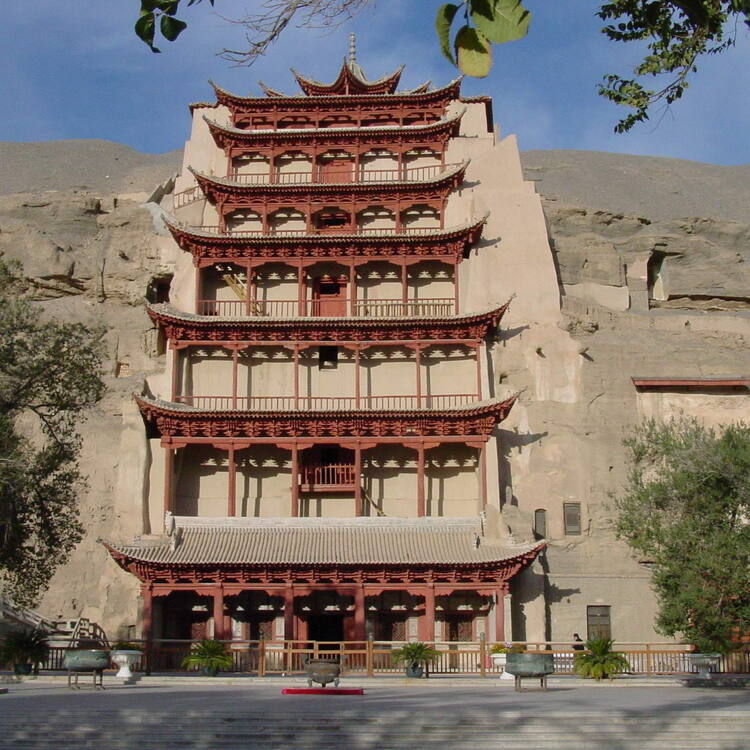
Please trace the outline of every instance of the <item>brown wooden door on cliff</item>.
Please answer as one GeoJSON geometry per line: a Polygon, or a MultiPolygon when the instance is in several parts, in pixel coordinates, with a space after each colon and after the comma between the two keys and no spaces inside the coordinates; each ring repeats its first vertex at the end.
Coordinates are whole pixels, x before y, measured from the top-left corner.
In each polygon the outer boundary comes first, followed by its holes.
{"type": "Polygon", "coordinates": [[[322,183],[348,183],[353,181],[353,172],[351,159],[345,158],[337,158],[335,159],[326,159],[320,163],[319,170],[319,181],[322,183]]]}
{"type": "Polygon", "coordinates": [[[313,308],[315,316],[330,317],[341,317],[347,315],[346,287],[346,283],[340,280],[336,280],[328,278],[315,279],[313,289],[313,308]]]}

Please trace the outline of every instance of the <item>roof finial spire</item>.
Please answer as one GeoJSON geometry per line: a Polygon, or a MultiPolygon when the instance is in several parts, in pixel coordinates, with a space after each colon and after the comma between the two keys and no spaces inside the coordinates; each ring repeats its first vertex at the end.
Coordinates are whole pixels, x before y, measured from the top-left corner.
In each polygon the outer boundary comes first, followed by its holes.
{"type": "Polygon", "coordinates": [[[349,36],[349,64],[356,64],[356,36],[354,32],[351,32],[349,36]]]}

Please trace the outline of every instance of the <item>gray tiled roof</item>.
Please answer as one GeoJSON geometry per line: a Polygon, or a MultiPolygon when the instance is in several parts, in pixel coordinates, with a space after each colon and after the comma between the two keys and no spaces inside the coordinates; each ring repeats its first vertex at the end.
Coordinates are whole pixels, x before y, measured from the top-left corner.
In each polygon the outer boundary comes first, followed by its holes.
{"type": "Polygon", "coordinates": [[[173,537],[165,537],[163,543],[137,542],[127,545],[107,545],[130,558],[152,563],[193,565],[232,564],[276,565],[303,564],[376,565],[411,564],[478,564],[504,561],[525,555],[543,544],[536,542],[519,545],[489,541],[482,536],[482,524],[479,518],[458,519],[438,518],[404,519],[357,518],[337,519],[242,519],[238,518],[208,519],[177,517],[173,537]]]}

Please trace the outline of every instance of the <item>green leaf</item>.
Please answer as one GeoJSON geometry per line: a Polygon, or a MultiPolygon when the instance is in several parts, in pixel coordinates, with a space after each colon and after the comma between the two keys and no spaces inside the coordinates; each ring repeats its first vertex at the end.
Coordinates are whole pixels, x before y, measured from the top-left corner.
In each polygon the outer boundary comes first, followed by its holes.
{"type": "Polygon", "coordinates": [[[158,53],[161,51],[153,45],[155,30],[155,17],[153,13],[143,13],[135,23],[135,32],[138,37],[149,46],[152,52],[158,53]]]}
{"type": "Polygon", "coordinates": [[[179,7],[180,0],[158,0],[158,6],[162,11],[164,13],[170,16],[174,16],[177,11],[179,7]]]}
{"type": "Polygon", "coordinates": [[[465,74],[474,77],[486,77],[492,65],[492,57],[490,44],[478,31],[468,26],[464,26],[459,31],[455,40],[455,44],[458,66],[465,74]]]}
{"type": "Polygon", "coordinates": [[[454,65],[456,65],[456,61],[452,52],[450,44],[450,29],[454,18],[459,7],[451,2],[443,5],[438,9],[435,21],[436,30],[440,43],[441,50],[445,57],[454,65]]]}
{"type": "Polygon", "coordinates": [[[159,4],[159,0],[141,0],[141,14],[147,14],[152,13],[156,9],[159,4]]]}
{"type": "Polygon", "coordinates": [[[160,24],[161,32],[166,39],[173,42],[187,26],[185,22],[168,15],[162,15],[160,24]]]}
{"type": "Polygon", "coordinates": [[[503,43],[520,39],[527,35],[532,13],[525,9],[519,0],[470,0],[471,17],[477,29],[485,38],[494,43],[503,43]]]}

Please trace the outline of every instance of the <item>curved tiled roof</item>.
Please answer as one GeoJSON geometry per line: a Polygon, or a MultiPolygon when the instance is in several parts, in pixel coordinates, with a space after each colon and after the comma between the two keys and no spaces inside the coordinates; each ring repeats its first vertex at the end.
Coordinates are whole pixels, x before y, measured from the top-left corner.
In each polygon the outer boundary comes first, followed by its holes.
{"type": "Polygon", "coordinates": [[[318,94],[313,96],[297,95],[288,95],[266,86],[262,82],[258,82],[266,97],[240,96],[226,90],[211,80],[209,82],[216,94],[219,103],[232,104],[239,107],[258,104],[269,104],[269,99],[273,100],[274,106],[279,103],[297,105],[303,104],[307,106],[313,103],[322,102],[339,103],[350,105],[374,97],[379,101],[393,101],[402,98],[409,98],[410,102],[418,103],[421,98],[433,99],[438,98],[443,94],[452,94],[454,89],[456,96],[463,76],[459,76],[440,88],[429,89],[430,81],[424,83],[411,89],[382,94],[318,94]]]}
{"type": "Polygon", "coordinates": [[[463,162],[447,167],[441,172],[434,176],[420,180],[401,180],[330,182],[270,183],[272,182],[250,183],[207,174],[188,165],[188,169],[200,185],[201,182],[231,188],[236,191],[250,192],[257,191],[271,191],[284,193],[291,191],[302,191],[320,192],[328,190],[340,190],[344,188],[353,192],[365,192],[369,190],[402,186],[412,187],[416,189],[431,186],[436,186],[464,173],[471,160],[466,158],[463,162]]]}
{"type": "Polygon", "coordinates": [[[339,326],[354,323],[363,327],[381,330],[385,327],[391,327],[423,323],[431,325],[442,322],[450,323],[457,322],[478,322],[503,313],[510,303],[509,301],[502,305],[489,307],[480,311],[436,317],[422,316],[397,316],[386,318],[374,318],[370,316],[323,317],[319,316],[272,317],[267,315],[261,317],[200,315],[178,310],[168,303],[146,303],[147,310],[152,317],[196,324],[205,324],[212,327],[241,324],[248,326],[263,328],[275,326],[306,323],[324,326],[339,326]]]}
{"type": "Polygon", "coordinates": [[[306,418],[327,417],[338,415],[351,417],[360,416],[372,420],[375,416],[388,417],[416,416],[421,417],[470,416],[489,415],[505,409],[509,410],[517,397],[517,393],[507,398],[494,398],[441,408],[429,407],[417,407],[406,409],[385,408],[381,409],[348,409],[334,408],[328,409],[320,408],[295,411],[277,409],[258,411],[215,409],[206,410],[180,402],[173,402],[149,396],[134,393],[133,397],[139,406],[164,414],[236,418],[240,414],[260,414],[264,418],[277,416],[284,417],[294,414],[301,414],[306,418]]]}
{"type": "Polygon", "coordinates": [[[373,81],[367,79],[361,67],[357,64],[345,58],[341,69],[336,79],[330,84],[319,82],[301,75],[294,68],[290,69],[298,84],[305,94],[312,95],[328,92],[341,94],[346,93],[343,89],[355,88],[354,93],[380,93],[385,94],[393,92],[397,86],[405,66],[401,65],[396,71],[373,81]]]}
{"type": "Polygon", "coordinates": [[[134,560],[165,565],[303,565],[324,564],[365,566],[414,564],[430,565],[481,564],[503,562],[536,556],[546,546],[544,541],[516,544],[486,539],[480,518],[329,518],[325,519],[293,518],[276,519],[175,517],[175,530],[160,544],[155,542],[123,544],[104,543],[113,552],[134,560]]]}
{"type": "Polygon", "coordinates": [[[232,136],[238,139],[247,140],[266,138],[285,138],[292,136],[306,138],[324,135],[372,135],[382,133],[404,133],[427,134],[458,123],[466,111],[465,106],[452,115],[430,123],[410,125],[387,125],[360,127],[302,128],[286,128],[279,130],[271,130],[265,129],[253,130],[243,129],[221,124],[203,114],[203,118],[212,133],[219,133],[232,136]]]}
{"type": "Polygon", "coordinates": [[[196,238],[207,239],[228,239],[234,241],[259,241],[265,244],[287,241],[291,238],[300,241],[308,240],[320,244],[361,239],[371,242],[381,242],[387,244],[397,237],[401,240],[413,239],[417,241],[424,238],[450,239],[470,230],[480,228],[488,219],[491,212],[487,211],[480,217],[456,226],[447,228],[427,228],[416,231],[394,231],[388,234],[347,233],[315,234],[301,234],[296,232],[268,234],[253,234],[238,232],[229,232],[223,233],[197,228],[179,222],[174,215],[162,212],[163,219],[168,228],[196,238]]]}

